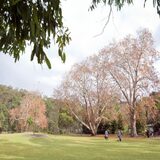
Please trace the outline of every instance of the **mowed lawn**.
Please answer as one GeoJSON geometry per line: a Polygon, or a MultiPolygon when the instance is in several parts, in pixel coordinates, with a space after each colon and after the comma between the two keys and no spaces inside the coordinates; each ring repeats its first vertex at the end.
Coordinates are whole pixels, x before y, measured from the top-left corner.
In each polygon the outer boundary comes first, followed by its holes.
{"type": "Polygon", "coordinates": [[[118,142],[116,138],[111,138],[108,140],[106,140],[102,137],[85,137],[63,136],[47,135],[34,137],[28,133],[21,134],[0,134],[0,160],[41,160],[160,160],[160,138],[149,138],[151,139],[143,138],[124,138],[122,142],[118,142]]]}

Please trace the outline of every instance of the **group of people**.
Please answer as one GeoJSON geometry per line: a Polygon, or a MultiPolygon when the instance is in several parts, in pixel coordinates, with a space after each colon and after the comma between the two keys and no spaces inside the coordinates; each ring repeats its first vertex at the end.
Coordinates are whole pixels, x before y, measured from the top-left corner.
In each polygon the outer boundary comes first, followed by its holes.
{"type": "MultiPolygon", "coordinates": [[[[154,133],[152,129],[147,129],[146,132],[145,132],[147,137],[150,138],[148,137],[153,136],[153,132],[154,133]]],[[[122,141],[122,131],[119,129],[117,132],[118,141],[122,141]]],[[[107,129],[105,132],[104,138],[107,139],[109,138],[109,133],[107,129]]]]}
{"type": "MultiPolygon", "coordinates": [[[[117,132],[117,136],[119,141],[122,141],[122,131],[119,129],[117,132]]],[[[104,139],[108,139],[109,135],[109,133],[106,129],[105,133],[104,137],[106,138],[104,139]]]]}

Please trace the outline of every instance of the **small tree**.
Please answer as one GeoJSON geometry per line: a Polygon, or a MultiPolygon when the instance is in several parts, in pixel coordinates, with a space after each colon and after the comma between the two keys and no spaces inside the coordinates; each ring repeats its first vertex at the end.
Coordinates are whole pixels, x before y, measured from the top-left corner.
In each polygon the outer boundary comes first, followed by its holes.
{"type": "Polygon", "coordinates": [[[59,121],[60,107],[56,104],[56,100],[51,98],[45,98],[46,110],[46,115],[48,119],[48,126],[47,130],[48,128],[48,133],[54,134],[58,134],[59,132],[59,121]]]}
{"type": "Polygon", "coordinates": [[[118,116],[117,125],[117,129],[123,130],[124,128],[122,116],[120,113],[118,116]]]}
{"type": "Polygon", "coordinates": [[[31,124],[40,128],[42,128],[42,129],[47,127],[47,119],[45,114],[46,110],[44,102],[38,94],[33,93],[31,94],[27,94],[23,99],[21,102],[20,106],[12,109],[10,111],[10,119],[12,123],[17,122],[17,130],[21,131],[28,131],[31,124]]]}
{"type": "Polygon", "coordinates": [[[70,128],[72,127],[74,123],[74,119],[65,111],[64,110],[60,112],[59,119],[59,125],[60,131],[61,133],[70,132],[70,128]]]}
{"type": "Polygon", "coordinates": [[[114,120],[112,121],[111,122],[110,129],[112,134],[116,134],[115,133],[117,129],[117,122],[118,121],[114,120]]]}
{"type": "Polygon", "coordinates": [[[27,119],[27,123],[29,127],[30,128],[31,128],[34,122],[32,117],[30,117],[27,119]]]}

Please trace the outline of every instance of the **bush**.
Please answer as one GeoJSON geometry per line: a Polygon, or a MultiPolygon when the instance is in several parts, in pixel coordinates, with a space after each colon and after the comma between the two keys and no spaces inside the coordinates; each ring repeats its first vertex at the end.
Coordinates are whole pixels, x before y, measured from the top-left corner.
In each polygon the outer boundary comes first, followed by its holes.
{"type": "Polygon", "coordinates": [[[111,133],[114,134],[115,134],[115,133],[117,129],[117,125],[118,127],[117,122],[118,121],[114,120],[111,122],[110,129],[111,133]]]}
{"type": "Polygon", "coordinates": [[[139,120],[137,120],[136,125],[137,130],[137,134],[143,134],[145,129],[145,124],[139,120]]]}

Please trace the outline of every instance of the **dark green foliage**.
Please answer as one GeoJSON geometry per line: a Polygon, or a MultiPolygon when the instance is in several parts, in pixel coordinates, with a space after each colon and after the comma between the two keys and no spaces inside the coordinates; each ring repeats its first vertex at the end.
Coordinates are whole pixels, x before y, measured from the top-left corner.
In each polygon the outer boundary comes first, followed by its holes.
{"type": "Polygon", "coordinates": [[[157,97],[155,101],[156,105],[158,112],[157,110],[156,120],[154,124],[154,132],[158,135],[160,135],[160,97],[157,97]]]}
{"type": "Polygon", "coordinates": [[[8,131],[8,126],[9,124],[8,123],[9,119],[8,110],[6,106],[7,105],[1,104],[0,105],[0,127],[2,131],[8,131]]]}
{"type": "Polygon", "coordinates": [[[115,134],[118,129],[123,130],[124,130],[124,126],[122,116],[120,113],[117,118],[117,120],[114,120],[105,122],[105,121],[100,123],[100,124],[97,131],[98,134],[104,134],[105,131],[106,129],[110,132],[108,133],[115,134]]]}
{"type": "Polygon", "coordinates": [[[79,123],[70,115],[66,107],[57,100],[50,98],[45,98],[46,108],[46,115],[48,119],[48,133],[54,134],[65,133],[77,133],[81,132],[81,127],[79,123]]]}
{"type": "Polygon", "coordinates": [[[140,134],[144,133],[145,128],[146,124],[145,124],[139,120],[137,120],[136,123],[137,133],[140,134]]]}
{"type": "Polygon", "coordinates": [[[59,119],[59,123],[58,121],[60,133],[74,133],[79,132],[79,127],[80,127],[78,122],[74,120],[74,119],[69,113],[65,107],[62,107],[60,110],[59,119]]]}
{"type": "Polygon", "coordinates": [[[59,133],[59,128],[58,124],[59,118],[59,108],[55,103],[53,99],[49,98],[45,98],[46,108],[46,115],[48,119],[48,127],[47,132],[53,134],[53,133],[55,134],[59,133]]]}
{"type": "Polygon", "coordinates": [[[27,120],[28,125],[31,126],[32,126],[32,125],[34,122],[32,117],[29,117],[27,120]]]}
{"type": "Polygon", "coordinates": [[[160,110],[160,97],[157,97],[155,100],[155,104],[158,110],[160,110]]]}
{"type": "MultiPolygon", "coordinates": [[[[92,5],[91,3],[90,9],[92,10],[96,8],[98,4],[103,3],[104,5],[115,6],[116,6],[118,10],[121,10],[124,5],[126,4],[130,5],[128,4],[133,4],[134,2],[134,0],[92,0],[92,5]]],[[[158,0],[153,0],[153,5],[155,8],[156,6],[157,12],[160,16],[160,1],[158,0]]],[[[145,8],[145,4],[147,3],[147,0],[144,0],[144,6],[145,8]]]]}
{"type": "Polygon", "coordinates": [[[155,135],[160,135],[160,122],[157,122],[153,127],[155,135]]]}
{"type": "Polygon", "coordinates": [[[15,61],[19,60],[20,56],[25,50],[26,44],[33,45],[33,49],[31,55],[31,60],[33,60],[36,56],[38,64],[42,64],[44,62],[47,64],[48,68],[51,68],[51,64],[43,48],[49,48],[52,39],[57,43],[58,47],[58,53],[64,63],[66,58],[65,56],[64,47],[70,42],[70,38],[68,29],[63,26],[62,17],[63,19],[60,0],[48,0],[50,1],[44,0],[2,0],[0,4],[0,51],[2,51],[6,54],[7,53],[14,57],[15,61]]]}
{"type": "Polygon", "coordinates": [[[117,125],[118,127],[117,122],[118,121],[114,120],[111,122],[110,129],[111,133],[114,134],[115,134],[115,133],[117,129],[117,125]]]}
{"type": "Polygon", "coordinates": [[[85,134],[92,134],[90,130],[85,126],[83,124],[82,129],[82,133],[85,134]]]}
{"type": "Polygon", "coordinates": [[[109,131],[109,130],[111,127],[110,128],[110,123],[108,122],[101,122],[97,130],[97,134],[104,134],[106,129],[109,131]]]}
{"type": "Polygon", "coordinates": [[[0,85],[0,104],[2,104],[6,105],[8,109],[14,108],[20,105],[20,102],[22,98],[27,92],[28,91],[22,90],[13,89],[12,87],[8,87],[3,85],[0,85]]]}
{"type": "MultiPolygon", "coordinates": [[[[52,40],[58,45],[58,53],[64,63],[66,59],[66,55],[64,51],[64,47],[71,41],[70,34],[68,28],[64,27],[63,22],[63,18],[61,6],[61,0],[1,0],[0,3],[0,51],[8,54],[14,57],[15,61],[19,60],[21,55],[25,50],[27,44],[32,45],[33,49],[31,53],[31,62],[36,56],[38,64],[46,63],[49,69],[51,68],[51,64],[46,52],[44,50],[45,48],[49,48],[52,40]]],[[[95,9],[99,3],[111,6],[116,6],[119,11],[126,4],[133,4],[134,0],[92,0],[92,3],[90,7],[91,10],[95,9]]],[[[160,16],[160,0],[153,0],[153,6],[157,8],[157,12],[160,16]]],[[[147,1],[148,0],[144,0],[144,7],[147,1]]]]}
{"type": "Polygon", "coordinates": [[[153,121],[150,123],[154,124],[154,132],[158,135],[160,135],[160,92],[152,92],[150,96],[152,96],[155,102],[155,105],[157,109],[157,114],[155,116],[154,123],[153,121]]]}
{"type": "Polygon", "coordinates": [[[133,0],[92,0],[92,4],[90,8],[92,10],[96,8],[99,3],[102,3],[106,5],[106,4],[112,6],[112,5],[116,6],[118,10],[122,10],[121,9],[124,5],[124,4],[128,3],[129,4],[133,4],[133,0]]]}
{"type": "Polygon", "coordinates": [[[61,112],[59,116],[59,126],[62,128],[68,128],[68,126],[72,126],[74,120],[73,119],[67,112],[61,112]]]}
{"type": "Polygon", "coordinates": [[[23,96],[28,92],[24,90],[19,90],[11,88],[13,87],[9,87],[2,85],[0,85],[0,127],[2,127],[2,130],[5,131],[9,131],[14,130],[15,126],[10,124],[9,117],[9,109],[11,109],[19,106],[22,98],[23,98],[23,96]]]}
{"type": "Polygon", "coordinates": [[[122,116],[120,113],[118,116],[117,125],[117,129],[123,130],[124,128],[122,116]]]}
{"type": "MultiPolygon", "coordinates": [[[[106,129],[108,130],[110,134],[115,134],[118,129],[124,130],[124,126],[123,121],[121,114],[118,115],[118,120],[106,121],[102,121],[99,125],[98,129],[97,130],[97,134],[104,134],[106,129]]],[[[91,133],[84,125],[83,127],[83,133],[86,134],[91,134],[91,133]]]]}

